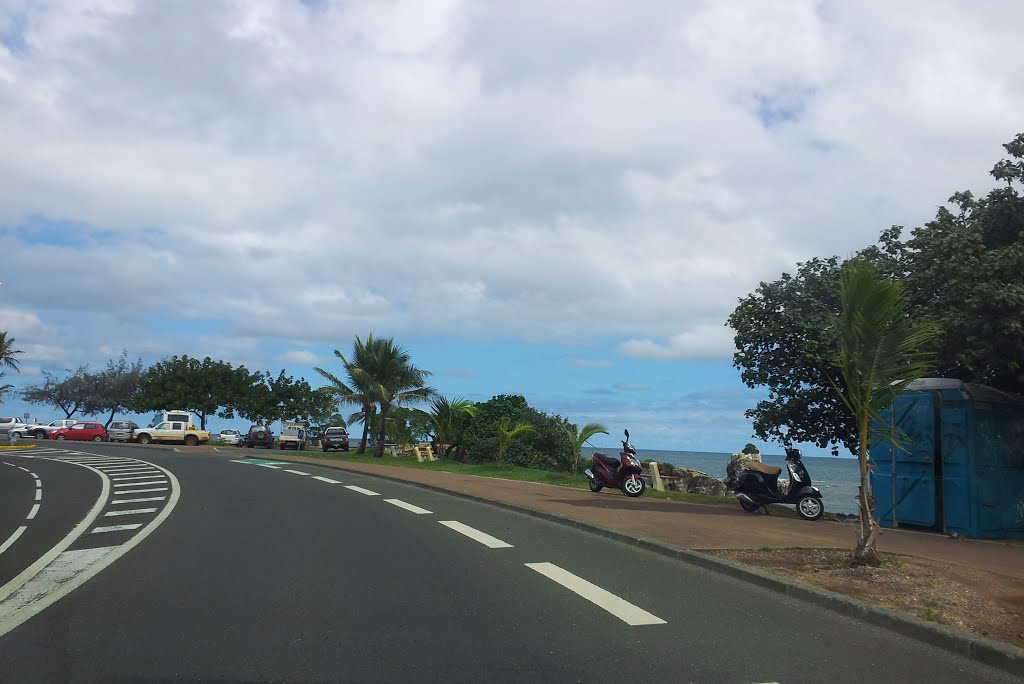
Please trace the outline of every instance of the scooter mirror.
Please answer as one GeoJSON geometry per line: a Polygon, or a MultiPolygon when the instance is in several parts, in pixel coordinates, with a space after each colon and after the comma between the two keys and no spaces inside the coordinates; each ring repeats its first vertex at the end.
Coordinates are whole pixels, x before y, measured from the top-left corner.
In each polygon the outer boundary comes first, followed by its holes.
{"type": "Polygon", "coordinates": [[[627,428],[625,431],[624,429],[624,434],[626,438],[627,443],[629,439],[629,433],[627,428]]]}

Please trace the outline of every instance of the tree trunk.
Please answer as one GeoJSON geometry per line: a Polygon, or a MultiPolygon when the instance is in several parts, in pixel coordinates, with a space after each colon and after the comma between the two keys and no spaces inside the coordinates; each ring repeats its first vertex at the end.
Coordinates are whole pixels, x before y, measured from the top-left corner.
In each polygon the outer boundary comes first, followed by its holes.
{"type": "Polygon", "coordinates": [[[370,418],[370,405],[363,405],[363,428],[361,442],[359,447],[357,453],[361,454],[365,453],[368,441],[370,418]]]}
{"type": "Polygon", "coordinates": [[[860,484],[858,498],[859,521],[858,540],[853,559],[856,563],[873,566],[880,566],[881,559],[875,546],[878,529],[878,523],[872,518],[871,507],[874,502],[871,493],[867,452],[868,428],[868,415],[860,417],[859,434],[860,446],[859,450],[860,484]]]}
{"type": "Polygon", "coordinates": [[[109,427],[117,411],[116,407],[111,410],[111,412],[110,416],[108,419],[105,424],[105,429],[109,429],[109,427]]]}
{"type": "Polygon", "coordinates": [[[386,431],[386,418],[390,405],[386,403],[382,403],[379,419],[380,419],[380,424],[377,443],[376,442],[374,456],[378,458],[382,458],[384,454],[386,431]]]}

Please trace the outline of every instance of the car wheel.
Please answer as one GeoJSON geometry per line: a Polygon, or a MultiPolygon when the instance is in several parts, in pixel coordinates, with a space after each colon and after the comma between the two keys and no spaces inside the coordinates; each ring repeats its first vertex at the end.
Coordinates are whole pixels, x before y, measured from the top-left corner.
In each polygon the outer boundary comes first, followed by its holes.
{"type": "Polygon", "coordinates": [[[43,430],[39,430],[34,433],[35,438],[38,439],[46,439],[47,435],[45,431],[43,430]]]}
{"type": "Polygon", "coordinates": [[[194,435],[187,435],[184,440],[185,445],[192,447],[198,446],[199,442],[198,438],[194,435]]]}
{"type": "Polygon", "coordinates": [[[146,445],[151,443],[151,435],[144,433],[138,436],[137,440],[139,444],[146,445]]]}
{"type": "Polygon", "coordinates": [[[104,440],[102,436],[101,435],[98,435],[94,436],[92,441],[97,442],[103,442],[104,440]]]}
{"type": "Polygon", "coordinates": [[[65,435],[59,435],[55,438],[59,441],[63,441],[66,439],[65,435]]]}

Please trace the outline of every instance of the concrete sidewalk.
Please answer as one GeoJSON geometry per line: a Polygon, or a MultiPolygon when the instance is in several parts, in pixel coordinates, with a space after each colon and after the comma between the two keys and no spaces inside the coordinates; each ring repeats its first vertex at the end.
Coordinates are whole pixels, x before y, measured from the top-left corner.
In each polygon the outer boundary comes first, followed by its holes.
{"type": "MultiPolygon", "coordinates": [[[[616,491],[595,493],[550,485],[443,472],[279,454],[287,459],[412,482],[510,505],[544,512],[611,529],[685,549],[744,549],[765,547],[854,548],[856,532],[853,523],[821,521],[811,522],[798,519],[745,513],[738,507],[698,504],[644,497],[631,499],[616,491]]],[[[938,534],[900,530],[882,530],[878,543],[881,551],[920,557],[1024,580],[1024,547],[1001,542],[955,539],[938,534]]]]}

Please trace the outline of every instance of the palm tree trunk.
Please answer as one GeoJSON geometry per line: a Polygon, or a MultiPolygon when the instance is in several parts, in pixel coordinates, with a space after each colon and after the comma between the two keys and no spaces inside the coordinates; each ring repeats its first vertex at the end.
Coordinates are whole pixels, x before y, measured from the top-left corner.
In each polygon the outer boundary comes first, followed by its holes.
{"type": "Polygon", "coordinates": [[[878,527],[877,523],[873,518],[871,511],[873,500],[871,493],[867,453],[868,431],[868,417],[866,414],[859,419],[859,451],[860,483],[858,499],[859,503],[859,527],[858,542],[854,554],[855,561],[864,565],[879,566],[881,559],[875,545],[878,527]]]}
{"type": "Polygon", "coordinates": [[[357,453],[361,454],[365,453],[368,441],[370,417],[370,405],[363,405],[363,428],[361,442],[359,447],[357,453]]]}
{"type": "Polygon", "coordinates": [[[381,404],[380,417],[380,424],[377,443],[376,442],[374,456],[378,458],[382,458],[384,454],[386,430],[386,418],[390,405],[382,402],[381,404]]]}

